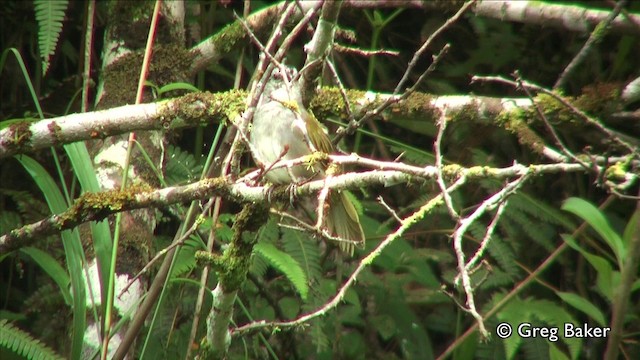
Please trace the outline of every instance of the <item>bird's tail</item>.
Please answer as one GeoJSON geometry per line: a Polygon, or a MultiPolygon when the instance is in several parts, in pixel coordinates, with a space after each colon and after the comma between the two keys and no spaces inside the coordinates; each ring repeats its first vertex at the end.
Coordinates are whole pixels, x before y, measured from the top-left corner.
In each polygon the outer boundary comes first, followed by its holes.
{"type": "Polygon", "coordinates": [[[331,192],[328,203],[329,206],[326,212],[326,225],[331,234],[341,239],[339,246],[342,251],[352,256],[356,246],[364,246],[365,236],[359,218],[357,211],[345,193],[341,192],[331,192]]]}

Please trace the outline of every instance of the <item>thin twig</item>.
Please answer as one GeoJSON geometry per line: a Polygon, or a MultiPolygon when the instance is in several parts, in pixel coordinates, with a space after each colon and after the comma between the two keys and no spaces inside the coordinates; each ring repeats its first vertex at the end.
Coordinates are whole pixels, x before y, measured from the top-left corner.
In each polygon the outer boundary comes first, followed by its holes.
{"type": "Polygon", "coordinates": [[[406,71],[394,90],[393,94],[398,94],[404,86],[410,74],[422,55],[430,46],[435,39],[442,33],[455,23],[476,1],[472,0],[467,2],[457,11],[455,15],[450,18],[427,38],[423,44],[414,54],[407,67],[406,71]]]}
{"type": "Polygon", "coordinates": [[[333,142],[336,143],[343,137],[361,126],[361,124],[382,113],[386,108],[407,98],[415,89],[420,82],[429,74],[434,70],[439,62],[447,52],[450,46],[447,43],[436,56],[434,56],[432,63],[418,79],[414,85],[400,96],[396,96],[396,94],[392,94],[392,96],[387,97],[383,103],[374,109],[366,112],[359,120],[350,122],[346,128],[342,128],[338,130],[333,142]]]}
{"type": "MultiPolygon", "coordinates": [[[[171,244],[160,251],[128,282],[118,295],[120,298],[137,279],[148,271],[155,262],[167,254],[170,250],[183,245],[192,233],[197,229],[200,224],[198,221],[195,221],[185,233],[177,240],[171,243],[171,244]]],[[[207,203],[203,208],[199,217],[203,217],[208,211],[211,207],[213,203],[213,199],[210,199],[207,203]]]]}
{"type": "Polygon", "coordinates": [[[480,246],[474,255],[467,263],[465,266],[467,270],[473,273],[475,270],[471,270],[483,256],[484,253],[489,244],[492,237],[495,229],[502,215],[505,208],[508,203],[508,199],[501,202],[491,222],[487,228],[484,238],[481,242],[480,246]]]}
{"type": "Polygon", "coordinates": [[[453,207],[453,202],[449,194],[445,191],[447,187],[442,176],[442,164],[443,166],[442,157],[441,146],[443,135],[445,131],[447,122],[446,115],[446,106],[443,110],[438,123],[438,130],[436,138],[434,142],[435,157],[436,177],[436,181],[442,194],[447,209],[452,219],[457,220],[459,219],[459,215],[453,207]]]}
{"type": "Polygon", "coordinates": [[[332,142],[336,143],[347,134],[351,133],[362,124],[380,113],[386,108],[407,98],[412,93],[428,74],[432,72],[441,58],[446,54],[450,46],[447,43],[433,59],[432,62],[428,68],[418,79],[409,90],[405,91],[401,96],[397,96],[404,85],[413,69],[417,64],[420,57],[429,47],[435,38],[457,21],[477,0],[471,0],[466,3],[457,11],[455,15],[448,19],[443,25],[430,35],[420,48],[414,55],[402,77],[393,92],[392,96],[388,97],[385,102],[372,111],[368,111],[362,118],[357,121],[351,121],[346,128],[341,129],[340,128],[332,142]]]}
{"type": "Polygon", "coordinates": [[[518,83],[518,87],[522,89],[530,100],[531,100],[535,110],[541,120],[547,129],[558,146],[565,155],[572,159],[576,162],[582,164],[587,168],[588,168],[585,163],[575,156],[562,141],[559,136],[539,105],[534,99],[528,87],[523,85],[524,82],[517,70],[514,74],[516,78],[516,82],[518,83]]]}
{"type": "Polygon", "coordinates": [[[402,223],[402,219],[398,216],[397,212],[394,210],[387,204],[382,196],[378,196],[377,199],[380,204],[391,214],[393,218],[394,218],[400,223],[402,223]]]}
{"type": "MultiPolygon", "coordinates": [[[[557,262],[557,260],[560,256],[569,246],[567,242],[563,242],[532,272],[526,278],[520,282],[509,292],[496,303],[484,314],[485,318],[489,318],[493,316],[516,296],[525,289],[533,282],[540,278],[542,272],[557,262]]],[[[459,346],[467,340],[475,332],[479,325],[476,321],[466,331],[455,339],[436,359],[441,360],[448,359],[459,346]]],[[[580,226],[570,235],[574,238],[583,233],[588,226],[587,222],[582,222],[580,226]]],[[[616,198],[610,195],[599,207],[602,210],[609,206],[616,198]]]]}
{"type": "Polygon", "coordinates": [[[559,77],[554,86],[553,89],[563,88],[571,75],[581,65],[591,52],[597,43],[602,40],[610,28],[610,25],[620,12],[627,2],[626,0],[619,0],[612,12],[608,15],[606,19],[597,25],[591,33],[590,36],[581,49],[567,66],[559,77]]]}
{"type": "Polygon", "coordinates": [[[506,185],[502,190],[495,194],[478,206],[476,210],[468,216],[460,220],[458,226],[453,235],[453,239],[454,251],[456,255],[458,268],[459,273],[454,283],[462,282],[462,286],[467,298],[467,306],[466,310],[476,319],[480,333],[483,338],[488,338],[489,334],[484,324],[484,319],[478,312],[475,305],[474,292],[467,266],[466,267],[465,255],[463,250],[462,241],[464,235],[473,222],[477,221],[483,214],[497,206],[504,199],[523,184],[531,173],[525,173],[522,177],[506,185]]]}
{"type": "Polygon", "coordinates": [[[383,49],[375,50],[367,50],[338,44],[334,44],[333,47],[334,50],[340,53],[353,54],[358,55],[364,57],[369,57],[382,55],[393,56],[398,56],[401,52],[394,50],[387,50],[383,49]]]}

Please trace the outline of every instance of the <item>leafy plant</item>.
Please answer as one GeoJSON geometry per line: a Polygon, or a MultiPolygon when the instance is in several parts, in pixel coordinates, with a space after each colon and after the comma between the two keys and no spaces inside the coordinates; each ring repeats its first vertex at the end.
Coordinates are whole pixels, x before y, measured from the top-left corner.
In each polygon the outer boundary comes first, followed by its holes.
{"type": "Polygon", "coordinates": [[[0,322],[0,345],[10,350],[16,354],[24,357],[28,359],[63,359],[63,357],[59,356],[51,349],[38,340],[33,338],[26,332],[16,327],[6,320],[2,319],[0,322]]]}
{"type": "MultiPolygon", "coordinates": [[[[598,255],[589,252],[570,235],[563,235],[563,239],[570,246],[584,256],[597,273],[596,286],[597,292],[610,303],[614,301],[614,294],[620,290],[621,270],[624,266],[631,237],[637,229],[637,225],[640,215],[637,211],[629,221],[622,235],[616,232],[611,226],[605,214],[590,203],[580,198],[570,198],[564,203],[562,208],[580,217],[592,227],[608,247],[614,256],[613,262],[610,256],[598,255]]],[[[603,312],[597,306],[587,299],[576,294],[558,292],[558,296],[574,308],[582,312],[603,327],[606,323],[603,312]]],[[[640,289],[640,279],[636,279],[630,288],[631,293],[640,289]]]]}
{"type": "Polygon", "coordinates": [[[42,70],[43,74],[47,73],[50,64],[50,60],[56,49],[62,28],[66,10],[68,5],[68,0],[35,0],[34,3],[35,14],[38,25],[38,45],[42,63],[42,70]]]}

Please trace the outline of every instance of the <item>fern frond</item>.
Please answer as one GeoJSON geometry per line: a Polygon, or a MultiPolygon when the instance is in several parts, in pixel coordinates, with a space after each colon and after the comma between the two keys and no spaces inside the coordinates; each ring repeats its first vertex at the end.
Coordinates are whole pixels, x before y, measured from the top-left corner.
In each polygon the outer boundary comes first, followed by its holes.
{"type": "Polygon", "coordinates": [[[269,264],[268,264],[266,259],[264,257],[260,256],[256,256],[252,258],[251,264],[249,270],[251,274],[259,278],[263,278],[266,273],[269,264]]]}
{"type": "Polygon", "coordinates": [[[284,251],[299,263],[306,275],[311,280],[316,280],[320,278],[322,273],[321,268],[319,247],[317,242],[311,240],[306,234],[290,229],[282,229],[282,239],[284,251]]]}
{"type": "Polygon", "coordinates": [[[0,234],[6,234],[11,230],[20,227],[23,223],[18,213],[4,209],[0,215],[0,234]]]}
{"type": "Polygon", "coordinates": [[[537,219],[546,223],[563,226],[567,229],[573,229],[574,225],[568,216],[561,211],[523,192],[519,192],[509,197],[509,207],[511,207],[522,211],[537,219]]]}
{"type": "Polygon", "coordinates": [[[199,250],[207,250],[203,248],[201,242],[196,238],[190,238],[185,241],[185,243],[180,249],[170,275],[170,278],[174,278],[190,271],[196,267],[195,252],[199,250]]]}
{"type": "Polygon", "coordinates": [[[165,180],[170,185],[176,185],[197,180],[201,174],[204,166],[202,161],[195,158],[191,153],[187,152],[176,146],[169,146],[167,149],[167,161],[165,167],[165,180]]]}
{"type": "Polygon", "coordinates": [[[54,53],[57,46],[62,27],[65,14],[68,4],[68,0],[34,0],[35,15],[38,25],[38,43],[40,54],[42,58],[42,69],[43,75],[47,73],[50,63],[50,58],[54,53]]]}
{"type": "Polygon", "coordinates": [[[301,296],[303,300],[307,298],[309,287],[306,274],[305,273],[298,262],[290,255],[278,249],[272,244],[261,242],[259,242],[254,248],[256,252],[266,259],[272,266],[284,274],[301,296]]]}
{"type": "Polygon", "coordinates": [[[27,333],[5,320],[0,320],[0,346],[6,347],[15,353],[28,359],[63,359],[62,357],[56,354],[53,350],[49,348],[40,341],[32,337],[27,333]]]}
{"type": "Polygon", "coordinates": [[[322,322],[317,319],[313,319],[310,323],[311,330],[308,332],[311,338],[312,342],[315,346],[317,353],[321,353],[326,350],[330,348],[330,343],[329,339],[327,335],[324,331],[322,327],[322,322]]]}
{"type": "MultiPolygon", "coordinates": [[[[498,234],[494,232],[488,245],[487,250],[493,259],[495,259],[502,269],[508,273],[512,278],[516,278],[520,274],[520,270],[516,265],[516,257],[511,247],[503,241],[503,239],[498,234]]],[[[486,229],[485,225],[478,223],[473,223],[470,227],[469,231],[473,236],[479,240],[483,239],[486,233],[486,229]]]]}
{"type": "Polygon", "coordinates": [[[521,272],[520,268],[516,264],[516,255],[507,243],[500,237],[494,235],[491,240],[487,249],[493,258],[499,263],[501,268],[505,270],[511,277],[515,279],[519,276],[521,272]]]}
{"type": "MultiPolygon", "coordinates": [[[[569,313],[567,309],[554,302],[547,300],[528,300],[527,305],[535,318],[539,319],[548,325],[561,329],[560,331],[564,331],[564,324],[578,324],[575,318],[569,313]]],[[[568,338],[563,336],[561,339],[568,347],[572,359],[576,359],[580,357],[580,354],[583,347],[583,342],[581,338],[577,337],[568,338]]]]}

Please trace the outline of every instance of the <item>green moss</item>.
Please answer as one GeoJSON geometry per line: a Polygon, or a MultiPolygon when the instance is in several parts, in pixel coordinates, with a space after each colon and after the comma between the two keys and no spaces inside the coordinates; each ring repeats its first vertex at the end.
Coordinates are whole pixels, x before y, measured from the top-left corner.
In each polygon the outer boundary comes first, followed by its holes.
{"type": "Polygon", "coordinates": [[[448,115],[449,121],[454,122],[460,122],[466,124],[479,124],[486,123],[478,108],[478,104],[471,103],[463,106],[459,109],[451,111],[448,115]]]}
{"type": "MultiPolygon", "coordinates": [[[[348,119],[345,103],[339,89],[332,87],[323,87],[313,98],[309,106],[311,111],[319,118],[322,119],[330,117],[337,117],[343,121],[347,121],[348,119]]],[[[365,92],[357,90],[346,90],[347,97],[352,105],[357,101],[361,100],[364,96],[365,92]]],[[[361,112],[374,108],[381,103],[377,101],[375,101],[361,112]]]]}
{"type": "Polygon", "coordinates": [[[509,112],[504,112],[497,117],[497,123],[501,125],[506,130],[516,135],[520,144],[524,145],[539,153],[542,153],[544,146],[544,140],[528,127],[528,123],[533,115],[530,108],[526,110],[520,109],[516,109],[509,112]]]}
{"type": "Polygon", "coordinates": [[[442,175],[450,178],[457,178],[460,174],[463,168],[459,165],[457,164],[454,164],[450,165],[446,165],[442,167],[442,175]]]}
{"type": "Polygon", "coordinates": [[[161,111],[157,121],[163,122],[163,127],[168,129],[172,127],[171,121],[178,119],[188,124],[206,125],[212,122],[217,123],[226,123],[231,119],[243,112],[245,108],[246,91],[233,90],[222,93],[211,94],[207,92],[191,93],[175,100],[171,108],[165,107],[161,111]]]}
{"type": "Polygon", "coordinates": [[[124,47],[135,50],[145,48],[151,17],[153,13],[154,3],[149,1],[139,1],[135,2],[127,1],[110,1],[108,9],[108,22],[109,26],[107,30],[109,33],[108,38],[117,39],[123,42],[124,47]]]}
{"type": "MultiPolygon", "coordinates": [[[[108,108],[134,102],[144,55],[141,50],[121,57],[105,68],[103,78],[105,78],[105,94],[99,105],[101,109],[108,108]]],[[[194,55],[187,50],[177,45],[172,44],[168,45],[155,45],[153,60],[149,66],[148,81],[156,85],[161,86],[178,81],[186,81],[190,72],[190,68],[194,60],[194,55]]],[[[149,102],[153,100],[147,95],[142,102],[149,102]]]]}
{"type": "Polygon", "coordinates": [[[605,179],[616,182],[621,182],[626,180],[626,176],[630,169],[632,161],[632,157],[629,157],[627,160],[618,162],[612,165],[606,169],[605,174],[605,179]]]}
{"type": "Polygon", "coordinates": [[[495,169],[492,168],[487,166],[475,166],[468,169],[467,176],[471,178],[488,178],[495,176],[495,169]]]}
{"type": "Polygon", "coordinates": [[[210,39],[214,46],[217,51],[224,54],[228,54],[230,52],[240,43],[244,44],[246,39],[244,38],[247,36],[246,29],[237,21],[233,23],[228,25],[210,39]]]}
{"type": "Polygon", "coordinates": [[[219,278],[221,287],[227,292],[238,290],[245,280],[249,269],[251,257],[255,240],[255,236],[244,236],[246,232],[256,231],[268,220],[268,210],[260,205],[254,204],[249,204],[244,206],[243,210],[236,216],[235,222],[232,228],[233,232],[233,237],[231,243],[218,262],[222,267],[219,271],[219,278]]]}
{"type": "Polygon", "coordinates": [[[194,255],[195,261],[200,265],[205,266],[210,266],[213,270],[217,272],[224,271],[225,266],[222,261],[222,257],[214,253],[211,253],[207,251],[197,251],[194,255]]]}
{"type": "Polygon", "coordinates": [[[114,212],[121,210],[127,205],[135,201],[135,196],[141,193],[153,190],[148,186],[143,184],[139,185],[136,184],[123,191],[114,190],[95,193],[86,193],[82,195],[76,200],[74,204],[62,217],[59,226],[63,226],[67,222],[75,222],[82,219],[93,218],[102,218],[114,212]]]}
{"type": "Polygon", "coordinates": [[[621,92],[621,83],[599,83],[584,87],[580,96],[575,101],[575,106],[587,113],[593,116],[599,117],[603,117],[615,112],[620,111],[622,107],[620,98],[621,92]]]}
{"type": "Polygon", "coordinates": [[[27,121],[20,121],[10,125],[8,130],[9,134],[3,142],[3,145],[12,150],[16,150],[19,152],[23,149],[28,149],[31,144],[32,135],[33,135],[30,129],[31,122],[27,121]]]}
{"type": "MultiPolygon", "coordinates": [[[[247,32],[241,23],[237,21],[226,26],[209,40],[215,48],[217,53],[222,54],[228,54],[236,48],[247,44],[248,40],[247,32]]],[[[259,37],[272,29],[275,22],[279,19],[280,15],[278,7],[275,6],[266,10],[266,13],[260,12],[259,17],[261,21],[255,22],[256,16],[251,16],[247,19],[247,23],[254,33],[259,37]]]]}
{"type": "Polygon", "coordinates": [[[47,126],[50,133],[54,140],[54,145],[58,144],[59,140],[60,142],[61,130],[62,130],[60,126],[54,121],[51,121],[47,126]]]}
{"type": "Polygon", "coordinates": [[[441,113],[440,110],[432,106],[433,97],[432,95],[416,92],[412,92],[405,100],[400,103],[395,104],[391,106],[390,111],[393,115],[398,115],[402,117],[415,117],[417,116],[424,120],[429,121],[434,123],[439,118],[441,113]]]}

